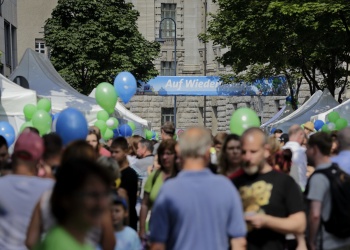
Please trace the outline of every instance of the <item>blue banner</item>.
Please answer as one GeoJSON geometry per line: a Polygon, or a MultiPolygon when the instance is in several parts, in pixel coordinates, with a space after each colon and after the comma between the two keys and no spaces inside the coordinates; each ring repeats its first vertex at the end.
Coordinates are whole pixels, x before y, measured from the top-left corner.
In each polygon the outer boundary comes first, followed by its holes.
{"type": "Polygon", "coordinates": [[[282,76],[278,77],[274,77],[258,80],[252,83],[240,83],[224,84],[220,79],[220,77],[214,76],[159,76],[150,80],[147,84],[143,84],[137,91],[138,94],[150,94],[164,96],[172,96],[176,95],[183,96],[286,96],[288,88],[285,77],[282,76]]]}

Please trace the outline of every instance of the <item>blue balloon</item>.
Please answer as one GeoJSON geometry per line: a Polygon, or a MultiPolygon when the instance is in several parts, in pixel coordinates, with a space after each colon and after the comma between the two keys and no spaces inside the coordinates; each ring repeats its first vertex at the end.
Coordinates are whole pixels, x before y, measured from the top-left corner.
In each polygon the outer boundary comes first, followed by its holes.
{"type": "Polygon", "coordinates": [[[316,130],[317,131],[318,131],[322,128],[325,123],[321,120],[316,120],[314,123],[314,127],[316,130]]]}
{"type": "Polygon", "coordinates": [[[56,125],[56,132],[61,138],[64,144],[65,145],[66,145],[73,141],[78,140],[85,140],[88,134],[88,124],[86,119],[82,113],[78,110],[74,108],[68,108],[64,110],[63,110],[58,117],[56,125]]]}
{"type": "Polygon", "coordinates": [[[276,128],[272,128],[270,132],[270,134],[274,134],[274,133],[276,130],[276,128]]]}
{"type": "Polygon", "coordinates": [[[115,138],[120,137],[119,130],[118,128],[113,130],[114,135],[113,138],[115,138]]]}
{"type": "Polygon", "coordinates": [[[122,72],[117,75],[117,76],[114,81],[114,87],[116,91],[118,96],[121,98],[124,103],[128,103],[132,97],[136,92],[137,87],[137,83],[135,78],[131,73],[127,72],[122,72]]]}
{"type": "Polygon", "coordinates": [[[127,137],[133,136],[132,135],[133,132],[132,129],[128,124],[123,124],[125,125],[121,125],[119,128],[119,132],[120,136],[127,137]]]}
{"type": "Polygon", "coordinates": [[[156,140],[156,132],[154,131],[152,131],[152,139],[150,140],[156,140]]]}
{"type": "Polygon", "coordinates": [[[16,136],[15,131],[11,124],[7,122],[2,121],[1,123],[0,121],[0,135],[4,137],[6,140],[8,147],[9,147],[14,143],[16,136]]]}

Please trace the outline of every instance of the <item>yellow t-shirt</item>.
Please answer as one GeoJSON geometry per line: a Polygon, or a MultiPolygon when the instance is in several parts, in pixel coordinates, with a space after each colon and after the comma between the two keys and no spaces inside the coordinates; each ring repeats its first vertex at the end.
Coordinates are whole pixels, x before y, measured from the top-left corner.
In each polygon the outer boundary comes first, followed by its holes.
{"type": "Polygon", "coordinates": [[[158,173],[155,181],[153,181],[157,172],[157,171],[161,171],[160,170],[156,170],[151,173],[146,182],[144,188],[144,192],[147,192],[149,195],[150,203],[152,206],[157,197],[161,187],[163,184],[162,172],[158,173]],[[153,183],[153,188],[152,186],[153,183]]]}

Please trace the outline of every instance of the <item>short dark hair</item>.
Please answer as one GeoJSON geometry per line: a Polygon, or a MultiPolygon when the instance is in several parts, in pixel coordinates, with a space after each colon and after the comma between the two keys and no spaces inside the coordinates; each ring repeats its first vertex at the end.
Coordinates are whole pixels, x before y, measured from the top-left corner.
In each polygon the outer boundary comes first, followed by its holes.
{"type": "Polygon", "coordinates": [[[25,129],[29,129],[29,131],[33,132],[39,135],[40,135],[39,130],[37,128],[33,127],[28,127],[25,129]]]}
{"type": "Polygon", "coordinates": [[[329,156],[331,153],[332,144],[332,140],[331,135],[325,132],[319,132],[314,134],[309,137],[308,145],[312,147],[316,146],[320,151],[323,155],[325,155],[329,156]]]}
{"type": "Polygon", "coordinates": [[[57,171],[56,177],[56,181],[51,197],[51,210],[53,215],[59,224],[63,223],[68,219],[70,214],[70,210],[64,205],[66,199],[73,199],[77,196],[77,191],[81,189],[89,177],[93,176],[98,178],[105,185],[107,190],[109,190],[110,184],[112,181],[106,169],[98,165],[97,163],[81,159],[78,160],[74,159],[64,163],[57,171]]]}
{"type": "Polygon", "coordinates": [[[120,148],[125,151],[129,150],[128,149],[128,144],[127,140],[123,137],[118,137],[114,139],[111,145],[111,148],[120,148]]]}
{"type": "Polygon", "coordinates": [[[0,134],[0,148],[4,146],[6,146],[7,150],[8,149],[8,145],[6,139],[2,136],[0,134]]]}
{"type": "Polygon", "coordinates": [[[162,131],[167,134],[173,136],[175,133],[175,127],[173,123],[171,122],[165,122],[163,126],[161,128],[162,131]]]}
{"type": "Polygon", "coordinates": [[[152,141],[145,139],[141,139],[139,143],[147,148],[148,151],[152,153],[153,151],[153,147],[154,149],[152,141]]]}
{"type": "Polygon", "coordinates": [[[117,194],[117,192],[113,192],[112,195],[112,204],[115,205],[120,205],[126,210],[128,209],[128,205],[126,200],[122,197],[117,194]]]}
{"type": "Polygon", "coordinates": [[[82,159],[92,161],[96,161],[98,156],[92,146],[84,140],[78,140],[70,143],[65,149],[62,155],[61,162],[62,165],[69,161],[73,159],[82,159]]]}
{"type": "Polygon", "coordinates": [[[276,129],[274,132],[274,134],[281,133],[282,135],[283,131],[280,129],[276,129]]]}
{"type": "Polygon", "coordinates": [[[44,151],[43,158],[45,160],[51,157],[59,155],[62,153],[63,145],[63,143],[61,137],[55,133],[51,133],[43,136],[44,145],[45,149],[44,151]]]}

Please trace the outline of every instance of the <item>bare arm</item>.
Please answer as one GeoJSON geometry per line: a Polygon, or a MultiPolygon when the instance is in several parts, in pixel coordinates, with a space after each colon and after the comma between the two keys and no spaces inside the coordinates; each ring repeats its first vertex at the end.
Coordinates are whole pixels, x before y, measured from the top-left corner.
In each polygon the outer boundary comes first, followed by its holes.
{"type": "Polygon", "coordinates": [[[39,242],[41,233],[42,232],[41,223],[41,217],[40,204],[40,200],[35,207],[33,212],[32,216],[27,232],[26,241],[25,243],[28,249],[33,249],[35,245],[39,242]]]}
{"type": "Polygon", "coordinates": [[[112,218],[110,210],[109,210],[107,211],[106,211],[104,215],[103,215],[101,228],[102,230],[101,241],[101,245],[103,250],[113,250],[115,249],[116,241],[114,234],[114,231],[112,223],[112,218]]]}
{"type": "Polygon", "coordinates": [[[149,205],[149,194],[148,192],[144,192],[143,198],[141,206],[140,215],[140,227],[139,236],[142,237],[145,235],[145,228],[147,216],[147,214],[149,210],[148,203],[149,205]]]}
{"type": "Polygon", "coordinates": [[[320,226],[321,216],[321,211],[322,203],[319,201],[311,201],[310,204],[310,211],[308,216],[309,228],[309,244],[311,248],[311,249],[315,249],[315,246],[317,234],[318,231],[320,226]]]}
{"type": "Polygon", "coordinates": [[[151,246],[151,250],[165,250],[166,248],[165,249],[165,244],[161,243],[152,243],[151,246]]]}
{"type": "Polygon", "coordinates": [[[253,227],[258,229],[265,227],[277,232],[284,234],[289,234],[287,233],[296,234],[303,234],[305,230],[306,226],[306,217],[304,212],[298,212],[293,214],[292,214],[285,218],[275,217],[269,215],[261,214],[257,214],[252,216],[248,216],[245,218],[247,222],[249,222],[253,227]]]}
{"type": "Polygon", "coordinates": [[[243,237],[239,237],[241,238],[235,238],[231,239],[230,244],[231,242],[231,250],[245,250],[246,248],[246,239],[243,237]]]}

